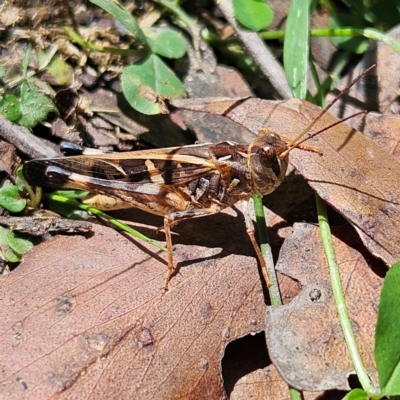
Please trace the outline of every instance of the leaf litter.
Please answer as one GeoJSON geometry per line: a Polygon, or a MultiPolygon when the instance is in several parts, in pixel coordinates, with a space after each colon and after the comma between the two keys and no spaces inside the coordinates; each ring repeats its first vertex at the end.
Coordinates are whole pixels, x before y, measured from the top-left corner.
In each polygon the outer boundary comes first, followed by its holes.
{"type": "MultiPolygon", "coordinates": [[[[219,398],[224,392],[220,371],[220,364],[226,344],[239,337],[262,330],[265,310],[264,297],[255,259],[247,255],[228,254],[220,258],[201,261],[220,252],[219,247],[213,251],[194,245],[177,246],[177,258],[184,252],[184,258],[199,260],[181,268],[171,283],[170,290],[164,294],[160,289],[166,266],[159,262],[160,255],[151,256],[152,249],[144,251],[110,228],[93,225],[93,236],[59,236],[36,247],[17,270],[1,279],[2,361],[3,371],[2,392],[11,394],[9,398],[21,399],[27,385],[30,399],[48,398],[57,394],[59,398],[83,397],[85,393],[90,398],[194,398],[219,398]]],[[[229,231],[245,236],[241,225],[233,223],[229,231]]],[[[251,254],[251,243],[247,250],[251,254]]]]}
{"type": "MultiPolygon", "coordinates": [[[[93,235],[66,237],[58,236],[27,254],[22,265],[10,275],[1,278],[2,360],[4,390],[16,398],[78,397],[107,398],[118,396],[122,398],[218,398],[224,396],[220,362],[228,343],[249,333],[254,334],[264,328],[264,297],[251,246],[247,241],[241,219],[231,210],[215,217],[186,222],[174,229],[179,271],[171,282],[171,291],[164,296],[159,289],[165,273],[164,256],[138,243],[134,244],[107,228],[95,225],[93,235]]],[[[353,132],[343,131],[338,143],[327,140],[323,157],[299,150],[293,151],[291,160],[310,183],[336,209],[357,227],[371,251],[388,262],[398,255],[389,242],[389,237],[396,233],[398,200],[394,178],[398,172],[390,169],[388,181],[381,180],[385,168],[392,165],[391,158],[386,159],[374,146],[360,144],[363,139],[353,132]],[[384,162],[375,175],[362,163],[372,155],[373,168],[384,162]],[[386,226],[391,217],[394,213],[393,225],[386,226]],[[369,185],[350,187],[363,181],[369,185]],[[351,198],[347,197],[352,189],[355,193],[351,198]]],[[[320,365],[321,360],[334,360],[334,365],[322,370],[327,387],[347,387],[343,377],[351,368],[345,356],[324,273],[318,279],[314,273],[322,268],[322,261],[317,261],[314,270],[304,269],[304,259],[286,269],[287,255],[284,251],[278,264],[281,271],[295,280],[280,276],[282,294],[295,310],[291,314],[298,322],[296,332],[309,332],[318,344],[330,333],[329,340],[323,342],[326,358],[313,348],[306,365],[301,365],[303,376],[294,376],[285,367],[286,357],[280,363],[274,360],[275,343],[293,320],[267,331],[271,355],[282,374],[297,385],[315,390],[321,387],[320,383],[309,380],[309,366],[320,365]],[[300,318],[314,313],[316,306],[328,313],[328,320],[323,312],[317,322],[313,319],[307,324],[300,318]],[[333,343],[338,345],[339,355],[333,353],[333,343]]],[[[265,102],[252,98],[243,109],[246,118],[230,113],[242,125],[240,134],[232,123],[227,134],[226,119],[213,120],[211,130],[206,112],[201,119],[185,116],[186,127],[195,130],[201,141],[252,138],[246,128],[257,134],[259,128],[274,123],[277,131],[289,137],[298,133],[315,113],[309,104],[265,102]]],[[[366,262],[367,256],[339,242],[339,253],[354,262],[343,261],[347,293],[354,291],[365,303],[350,300],[352,318],[359,331],[363,357],[371,354],[371,328],[381,280],[371,273],[366,262]]],[[[285,185],[270,197],[275,203],[270,211],[273,240],[281,244],[291,232],[290,223],[294,220],[315,220],[315,216],[309,209],[312,199],[307,191],[303,198],[296,191],[305,189],[292,173],[289,190],[285,185]],[[301,198],[302,213],[289,204],[301,198]],[[282,206],[283,200],[282,195],[292,213],[282,206]]],[[[261,399],[274,393],[276,398],[287,398],[286,385],[271,365],[245,375],[239,379],[231,394],[239,396],[237,388],[246,380],[247,391],[243,391],[240,398],[248,398],[252,388],[261,399]]],[[[167,120],[160,118],[150,134],[141,134],[144,141],[165,146],[165,136],[162,131],[167,120]]],[[[284,246],[295,244],[298,252],[308,243],[306,233],[296,242],[300,230],[296,226],[296,233],[284,246]]],[[[151,235],[157,225],[152,216],[143,216],[141,227],[151,235]]],[[[151,121],[135,118],[138,127],[131,135],[139,135],[151,121]]],[[[316,243],[306,247],[315,250],[315,259],[320,260],[321,252],[316,243]]],[[[330,135],[330,131],[314,141],[318,147],[330,135]]],[[[270,318],[284,312],[284,308],[270,309],[270,318]]],[[[116,125],[123,127],[134,120],[122,118],[116,125]]],[[[308,336],[297,344],[308,349],[308,336]]],[[[193,83],[199,96],[206,92],[193,83]]],[[[373,363],[367,358],[367,363],[373,377],[373,363]]],[[[118,148],[124,148],[128,145],[123,141],[118,148]]],[[[313,232],[309,226],[301,229],[313,232]]],[[[248,96],[244,89],[239,95],[248,96]]],[[[315,391],[309,398],[319,396],[315,391]]]]}

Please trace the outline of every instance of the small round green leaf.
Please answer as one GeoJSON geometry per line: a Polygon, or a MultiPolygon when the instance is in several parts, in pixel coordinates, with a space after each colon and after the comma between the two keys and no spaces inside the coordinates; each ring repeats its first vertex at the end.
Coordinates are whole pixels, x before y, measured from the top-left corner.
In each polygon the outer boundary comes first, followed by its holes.
{"type": "Polygon", "coordinates": [[[132,107],[138,111],[148,115],[152,115],[162,113],[167,113],[168,111],[164,102],[164,99],[183,97],[186,93],[182,84],[176,76],[158,56],[152,54],[138,62],[126,68],[121,76],[121,81],[124,95],[132,107]]]}
{"type": "Polygon", "coordinates": [[[72,84],[74,77],[73,68],[60,57],[55,56],[50,62],[46,69],[45,78],[46,76],[46,81],[53,85],[62,86],[67,86],[72,84]]]}
{"type": "Polygon", "coordinates": [[[154,53],[167,58],[180,58],[185,54],[186,50],[186,43],[181,33],[173,29],[169,28],[152,28],[146,30],[147,39],[153,53],[154,53]]]}
{"type": "Polygon", "coordinates": [[[9,248],[11,249],[16,256],[20,258],[21,256],[29,250],[33,248],[34,246],[32,242],[26,239],[19,238],[13,231],[9,230],[6,234],[6,236],[9,248]]]}
{"type": "Polygon", "coordinates": [[[20,257],[13,252],[8,246],[2,246],[0,249],[2,256],[6,261],[15,263],[20,261],[20,257]]]}
{"type": "Polygon", "coordinates": [[[1,206],[11,212],[16,213],[21,212],[25,208],[26,204],[26,200],[20,197],[19,191],[17,187],[18,186],[10,185],[9,186],[5,186],[0,189],[0,206],[1,206]]]}
{"type": "Polygon", "coordinates": [[[18,99],[13,95],[11,94],[5,94],[0,101],[0,115],[2,115],[8,120],[12,122],[16,121],[19,118],[20,114],[20,108],[18,99]]]}
{"type": "Polygon", "coordinates": [[[358,388],[352,390],[348,393],[343,398],[342,400],[367,400],[370,398],[369,395],[363,390],[358,388]]]}
{"type": "Polygon", "coordinates": [[[50,98],[42,93],[33,85],[27,82],[23,82],[21,85],[21,96],[20,107],[21,115],[17,122],[19,125],[24,126],[29,129],[36,125],[39,122],[45,120],[49,112],[57,112],[57,108],[50,98]]]}
{"type": "Polygon", "coordinates": [[[400,263],[395,263],[387,273],[383,284],[379,306],[378,314],[378,318],[375,335],[375,355],[380,385],[382,393],[388,396],[396,396],[400,395],[400,320],[399,316],[400,304],[400,298],[399,294],[400,286],[400,263]]]}
{"type": "Polygon", "coordinates": [[[233,6],[235,14],[236,19],[244,26],[249,29],[254,31],[258,31],[262,29],[267,27],[272,21],[273,17],[273,13],[271,9],[264,0],[233,0],[233,6]]]}
{"type": "Polygon", "coordinates": [[[29,240],[18,238],[10,229],[0,226],[0,250],[2,258],[10,262],[19,262],[22,255],[33,247],[33,244],[29,240]]]}

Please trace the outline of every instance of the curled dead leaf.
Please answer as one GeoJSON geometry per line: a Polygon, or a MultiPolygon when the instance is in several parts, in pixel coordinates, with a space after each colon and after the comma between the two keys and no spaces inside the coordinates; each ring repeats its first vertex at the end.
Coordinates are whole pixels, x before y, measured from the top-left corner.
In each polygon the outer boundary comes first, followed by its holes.
{"type": "MultiPolygon", "coordinates": [[[[266,317],[266,336],[270,357],[279,372],[290,385],[298,389],[311,391],[335,389],[349,390],[347,378],[353,371],[353,366],[347,351],[332,294],[328,268],[326,262],[318,228],[308,224],[295,224],[293,235],[286,240],[282,247],[276,268],[280,272],[298,281],[302,287],[301,293],[290,303],[281,307],[268,307],[266,317]]],[[[371,266],[359,251],[355,249],[357,241],[348,225],[336,230],[334,244],[339,265],[348,309],[361,356],[371,378],[377,383],[377,376],[374,358],[374,333],[382,279],[371,270],[371,266]]]]}

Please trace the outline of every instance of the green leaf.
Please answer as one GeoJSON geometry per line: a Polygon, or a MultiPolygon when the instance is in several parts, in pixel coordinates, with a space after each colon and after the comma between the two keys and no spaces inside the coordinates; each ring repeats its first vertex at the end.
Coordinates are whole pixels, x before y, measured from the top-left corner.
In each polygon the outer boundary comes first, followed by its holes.
{"type": "Polygon", "coordinates": [[[185,54],[186,50],[186,43],[181,33],[173,29],[169,28],[151,28],[145,30],[149,44],[153,53],[169,58],[180,58],[185,54]]]}
{"type": "Polygon", "coordinates": [[[376,41],[380,41],[389,45],[394,50],[399,54],[400,54],[400,44],[397,40],[386,34],[376,29],[372,28],[366,28],[359,31],[365,37],[376,41]]]}
{"type": "Polygon", "coordinates": [[[3,65],[0,64],[0,79],[2,79],[5,75],[5,70],[3,66],[3,65]]]}
{"type": "Polygon", "coordinates": [[[1,206],[11,212],[16,213],[21,212],[25,208],[26,204],[26,200],[20,197],[19,191],[17,186],[11,185],[1,187],[0,192],[0,206],[1,206]]]}
{"type": "Polygon", "coordinates": [[[283,54],[285,74],[294,97],[301,99],[305,99],[307,92],[307,71],[309,56],[309,5],[308,0],[292,0],[286,24],[284,43],[284,54],[283,54]]]}
{"type": "Polygon", "coordinates": [[[352,390],[348,393],[346,395],[342,400],[369,400],[369,396],[368,395],[364,390],[358,388],[352,390]]]}
{"type": "Polygon", "coordinates": [[[0,250],[1,258],[9,262],[18,262],[20,261],[20,257],[14,253],[8,244],[7,233],[9,230],[0,226],[0,250]]]}
{"type": "Polygon", "coordinates": [[[10,248],[17,256],[22,257],[22,255],[34,247],[32,242],[26,239],[20,238],[16,235],[13,231],[9,230],[6,235],[7,236],[8,244],[10,248]]]}
{"type": "Polygon", "coordinates": [[[185,90],[182,84],[176,76],[158,56],[154,55],[150,55],[125,69],[121,76],[121,81],[124,94],[127,100],[134,109],[145,114],[150,115],[167,112],[163,99],[168,99],[182,97],[185,95],[185,90]]]}
{"type": "Polygon", "coordinates": [[[110,14],[122,24],[132,35],[137,42],[145,47],[149,47],[146,37],[134,17],[120,4],[116,1],[110,0],[89,0],[93,3],[102,8],[110,14]]]}
{"type": "Polygon", "coordinates": [[[28,240],[20,238],[12,231],[6,228],[0,226],[0,251],[2,254],[3,258],[10,262],[18,262],[21,258],[24,253],[33,248],[33,243],[28,240]]]}
{"type": "Polygon", "coordinates": [[[399,294],[400,288],[400,263],[395,263],[386,275],[382,289],[378,313],[378,318],[375,335],[375,356],[380,384],[382,392],[388,396],[400,395],[400,320],[399,316],[400,304],[400,298],[399,294]]]}
{"type": "Polygon", "coordinates": [[[273,17],[273,13],[272,9],[268,6],[264,0],[233,0],[233,6],[235,14],[236,19],[244,26],[249,29],[254,31],[258,31],[262,29],[267,27],[272,21],[273,17]]]}
{"type": "Polygon", "coordinates": [[[24,81],[21,85],[21,96],[20,107],[21,115],[17,122],[18,124],[26,127],[31,128],[41,121],[45,120],[49,112],[57,112],[57,109],[51,99],[37,90],[36,87],[28,82],[24,81]]]}
{"type": "Polygon", "coordinates": [[[12,122],[15,122],[20,116],[20,108],[18,99],[13,95],[11,94],[6,94],[1,98],[0,103],[0,115],[2,115],[8,120],[12,122]]]}
{"type": "Polygon", "coordinates": [[[46,69],[46,74],[50,75],[52,79],[46,78],[46,81],[53,85],[62,86],[66,86],[72,84],[74,78],[73,71],[72,67],[61,58],[55,55],[48,65],[46,69]]]}

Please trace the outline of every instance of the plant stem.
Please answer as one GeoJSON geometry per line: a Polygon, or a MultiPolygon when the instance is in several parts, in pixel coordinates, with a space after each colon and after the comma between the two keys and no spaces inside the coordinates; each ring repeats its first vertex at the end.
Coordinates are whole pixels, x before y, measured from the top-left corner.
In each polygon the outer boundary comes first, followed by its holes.
{"type": "Polygon", "coordinates": [[[271,282],[272,286],[268,288],[269,293],[272,306],[282,305],[281,297],[280,293],[271,250],[270,244],[269,244],[267,228],[265,222],[264,208],[263,207],[262,198],[256,195],[257,196],[253,196],[254,209],[256,218],[257,228],[260,244],[260,249],[265,261],[267,268],[267,272],[271,282]]]}
{"type": "Polygon", "coordinates": [[[198,32],[200,29],[199,25],[197,24],[195,20],[191,17],[175,2],[168,0],[155,0],[155,2],[161,5],[167,9],[175,15],[181,22],[185,24],[188,29],[193,32],[198,32]]]}
{"type": "Polygon", "coordinates": [[[142,57],[147,53],[143,50],[139,50],[116,48],[108,47],[91,43],[84,40],[79,34],[69,27],[64,27],[65,32],[71,39],[73,41],[83,48],[86,48],[92,51],[96,51],[101,52],[118,55],[129,56],[135,56],[142,57]]]}
{"type": "MultiPolygon", "coordinates": [[[[339,28],[333,29],[326,28],[322,29],[310,29],[310,36],[315,37],[347,37],[364,36],[362,29],[343,28],[339,28]]],[[[278,30],[276,31],[264,31],[260,32],[260,36],[265,40],[270,40],[283,39],[285,35],[285,30],[278,30]]]]}
{"type": "MultiPolygon", "coordinates": [[[[316,103],[320,105],[323,109],[325,106],[325,102],[324,95],[325,93],[322,87],[318,74],[317,70],[313,61],[311,59],[310,62],[310,70],[315,84],[317,89],[316,99],[316,103]]],[[[313,56],[309,57],[312,58],[312,57],[313,56]]]]}
{"type": "MultiPolygon", "coordinates": [[[[273,306],[281,306],[282,302],[272,254],[268,238],[268,234],[265,219],[264,209],[262,201],[262,197],[257,196],[253,196],[254,210],[255,212],[257,229],[259,237],[261,252],[264,258],[267,268],[267,270],[272,286],[268,288],[271,304],[273,306]]],[[[301,400],[302,398],[301,392],[296,389],[289,387],[290,399],[293,400],[301,400]]]]}
{"type": "Polygon", "coordinates": [[[143,46],[146,50],[150,50],[150,46],[147,40],[146,36],[140,27],[138,23],[131,13],[126,10],[121,4],[116,1],[110,0],[89,0],[94,4],[100,7],[109,13],[127,29],[136,42],[143,46]]]}
{"type": "MultiPolygon", "coordinates": [[[[344,28],[340,28],[332,29],[326,28],[328,29],[310,29],[310,37],[352,37],[363,36],[370,39],[383,42],[387,44],[393,48],[396,52],[400,54],[400,45],[397,41],[386,34],[376,29],[370,28],[360,29],[344,28]]],[[[270,31],[260,32],[261,38],[265,40],[270,40],[283,39],[286,32],[282,30],[280,31],[270,31]]]]}
{"type": "Polygon", "coordinates": [[[352,328],[351,322],[348,313],[342,286],[340,277],[340,273],[335,254],[330,227],[328,222],[327,209],[325,202],[316,194],[316,200],[321,237],[326,257],[328,263],[331,280],[333,295],[344,337],[355,370],[359,380],[364,390],[369,394],[373,395],[379,393],[372,384],[370,380],[359,353],[357,345],[352,328]]]}
{"type": "Polygon", "coordinates": [[[366,29],[362,29],[358,30],[362,35],[370,39],[383,42],[389,45],[394,50],[399,54],[400,54],[400,44],[397,40],[378,30],[373,28],[364,28],[366,29]]]}

